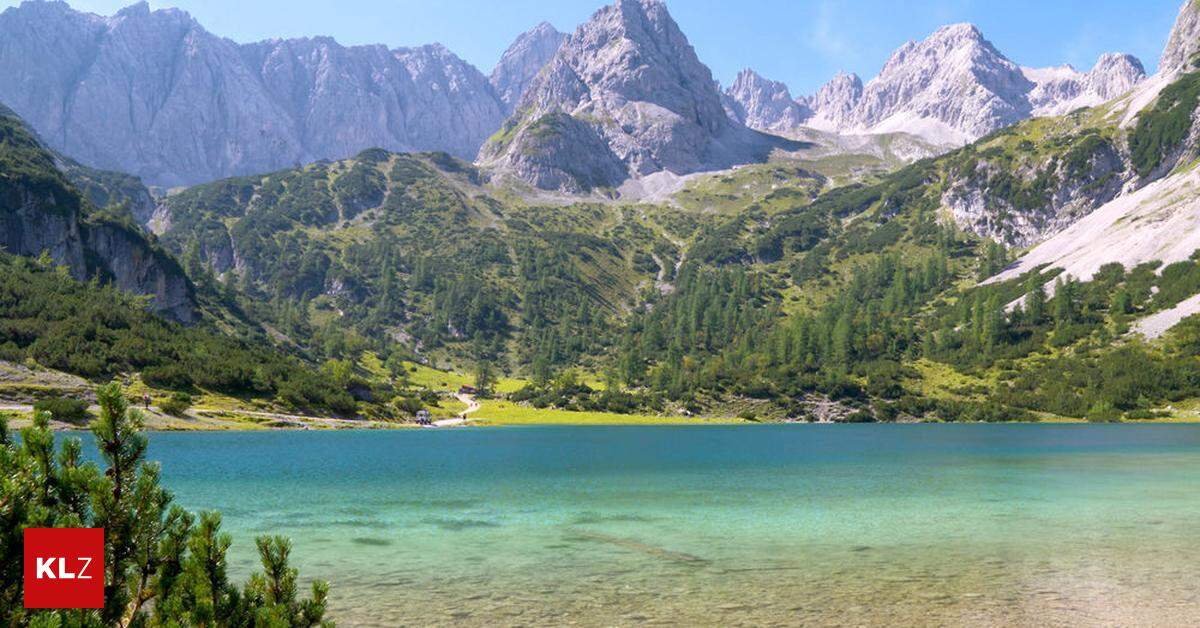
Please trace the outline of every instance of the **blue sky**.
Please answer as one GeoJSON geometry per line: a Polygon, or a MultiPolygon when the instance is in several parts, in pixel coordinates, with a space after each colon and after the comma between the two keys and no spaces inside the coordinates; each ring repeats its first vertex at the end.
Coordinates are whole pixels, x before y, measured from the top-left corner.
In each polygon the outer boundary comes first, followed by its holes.
{"type": "MultiPolygon", "coordinates": [[[[893,49],[910,39],[920,39],[943,23],[974,21],[1000,50],[1019,64],[1040,66],[1070,63],[1079,68],[1089,68],[1102,51],[1134,53],[1152,73],[1181,2],[1174,0],[667,0],[669,9],[717,79],[728,85],[739,69],[750,66],[766,76],[787,83],[795,95],[811,93],[838,70],[857,72],[866,80],[877,73],[893,49]]],[[[152,0],[152,8],[175,6],[187,10],[212,32],[239,41],[310,35],[331,35],[344,44],[383,43],[395,47],[439,41],[486,73],[517,34],[544,20],[569,33],[606,0],[152,0]]],[[[127,0],[69,0],[75,8],[108,15],[131,2],[127,0]]],[[[20,3],[13,0],[0,0],[1,7],[20,3]]]]}

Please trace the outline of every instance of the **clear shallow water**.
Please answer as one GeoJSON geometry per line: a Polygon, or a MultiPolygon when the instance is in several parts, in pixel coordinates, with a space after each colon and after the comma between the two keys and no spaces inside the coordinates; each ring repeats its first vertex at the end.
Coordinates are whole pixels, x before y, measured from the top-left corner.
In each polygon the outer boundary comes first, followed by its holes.
{"type": "Polygon", "coordinates": [[[268,532],[289,535],[301,573],[331,580],[334,617],[343,625],[644,625],[1197,625],[1200,617],[1200,427],[1161,425],[920,425],[912,426],[564,427],[375,432],[154,433],[149,455],[163,463],[163,480],[189,509],[218,508],[235,540],[230,568],[240,577],[254,567],[252,536],[268,532]]]}

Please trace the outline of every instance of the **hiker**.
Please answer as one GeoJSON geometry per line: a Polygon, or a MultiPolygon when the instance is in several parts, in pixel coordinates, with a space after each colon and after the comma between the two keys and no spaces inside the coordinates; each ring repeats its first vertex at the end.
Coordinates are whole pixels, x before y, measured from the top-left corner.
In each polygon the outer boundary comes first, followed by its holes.
{"type": "Polygon", "coordinates": [[[146,409],[149,409],[150,407],[151,398],[148,392],[143,393],[143,404],[146,409]]]}

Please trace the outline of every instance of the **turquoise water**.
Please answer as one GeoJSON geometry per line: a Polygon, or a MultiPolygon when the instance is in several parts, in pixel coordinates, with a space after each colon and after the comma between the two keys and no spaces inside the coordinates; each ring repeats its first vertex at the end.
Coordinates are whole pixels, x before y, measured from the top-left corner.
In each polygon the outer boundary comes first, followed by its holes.
{"type": "Polygon", "coordinates": [[[235,540],[231,569],[241,576],[253,567],[252,537],[266,532],[289,535],[301,573],[331,580],[334,617],[344,625],[1029,625],[1195,625],[1200,617],[1200,427],[1163,425],[918,425],[906,426],[568,427],[349,432],[191,433],[152,435],[150,456],[163,462],[163,480],[189,509],[218,508],[235,540]]]}

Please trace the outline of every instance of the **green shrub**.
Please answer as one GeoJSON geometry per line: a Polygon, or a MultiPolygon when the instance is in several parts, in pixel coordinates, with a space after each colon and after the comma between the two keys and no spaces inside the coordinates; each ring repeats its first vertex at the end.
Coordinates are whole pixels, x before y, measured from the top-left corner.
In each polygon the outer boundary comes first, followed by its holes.
{"type": "Polygon", "coordinates": [[[142,415],[130,405],[115,382],[96,390],[101,413],[91,428],[100,460],[86,461],[80,438],[57,439],[50,429],[48,413],[36,411],[32,423],[15,438],[0,420],[0,503],[5,507],[0,522],[0,606],[0,625],[17,627],[32,626],[333,626],[325,617],[329,584],[313,580],[309,596],[303,598],[297,570],[289,563],[291,543],[283,537],[263,536],[255,539],[262,568],[240,587],[229,578],[226,554],[232,538],[221,530],[221,515],[216,512],[190,513],[172,502],[172,495],[159,484],[159,466],[145,459],[148,439],[141,431],[142,415]],[[33,527],[104,527],[105,557],[104,607],[98,609],[46,610],[23,608],[20,541],[21,530],[33,527]]]}
{"type": "Polygon", "coordinates": [[[1200,100],[1200,73],[1192,73],[1183,76],[1162,91],[1153,107],[1139,114],[1136,127],[1130,132],[1129,141],[1131,156],[1135,171],[1141,176],[1149,176],[1161,165],[1164,159],[1177,149],[1190,133],[1192,126],[1192,117],[1200,100]]]}
{"type": "Polygon", "coordinates": [[[1086,417],[1089,422],[1115,422],[1119,421],[1121,417],[1120,413],[1112,403],[1102,400],[1093,404],[1089,410],[1086,417]]]}
{"type": "Polygon", "coordinates": [[[193,399],[189,394],[182,392],[173,392],[170,397],[159,404],[160,411],[173,416],[183,416],[188,408],[192,407],[193,399]]]}
{"type": "Polygon", "coordinates": [[[86,424],[91,418],[87,403],[81,400],[56,396],[38,400],[34,405],[35,412],[45,412],[50,414],[54,420],[75,424],[86,424]]]}
{"type": "Polygon", "coordinates": [[[871,412],[864,410],[858,410],[846,417],[842,422],[849,423],[872,423],[876,421],[875,417],[871,412]]]}

